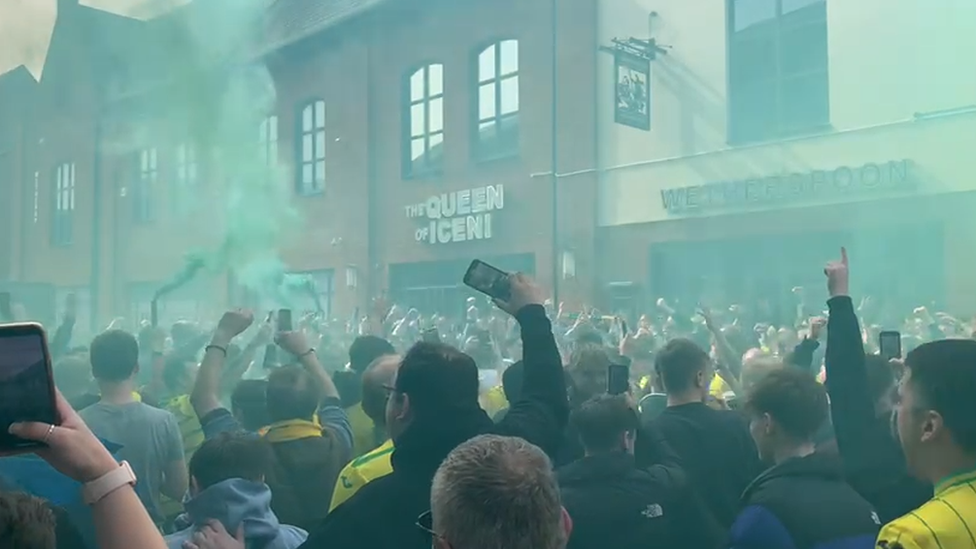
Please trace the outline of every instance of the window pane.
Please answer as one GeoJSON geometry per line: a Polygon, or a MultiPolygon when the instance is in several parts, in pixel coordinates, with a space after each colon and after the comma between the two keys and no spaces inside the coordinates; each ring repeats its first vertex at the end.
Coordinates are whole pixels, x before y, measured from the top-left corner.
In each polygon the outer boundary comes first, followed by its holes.
{"type": "Polygon", "coordinates": [[[277,163],[278,159],[278,146],[276,141],[270,144],[267,155],[268,156],[267,161],[268,165],[273,165],[277,163]]]}
{"type": "Polygon", "coordinates": [[[142,150],[140,154],[140,165],[142,171],[147,171],[149,168],[148,154],[148,150],[142,150]]]}
{"type": "Polygon", "coordinates": [[[734,20],[734,30],[737,32],[757,24],[768,21],[773,21],[776,16],[776,0],[734,0],[733,16],[734,20]]]}
{"type": "Polygon", "coordinates": [[[315,158],[319,159],[325,157],[325,133],[322,131],[318,131],[315,136],[315,158]]]}
{"type": "Polygon", "coordinates": [[[307,131],[312,129],[312,105],[308,105],[303,108],[302,125],[303,130],[307,131]]]}
{"type": "Polygon", "coordinates": [[[762,79],[774,78],[777,73],[777,55],[774,37],[770,35],[746,40],[735,39],[731,45],[730,76],[733,83],[744,82],[750,82],[762,79]]]}
{"type": "Polygon", "coordinates": [[[268,124],[270,139],[272,141],[276,141],[278,137],[278,116],[272,116],[268,118],[268,124]]]}
{"type": "Polygon", "coordinates": [[[483,145],[490,142],[493,142],[497,136],[497,121],[493,120],[479,123],[478,141],[483,145]]]}
{"type": "Polygon", "coordinates": [[[432,157],[436,158],[440,158],[443,154],[442,147],[443,149],[443,145],[444,133],[438,133],[436,134],[432,134],[429,138],[429,145],[428,154],[432,157]]]}
{"type": "Polygon", "coordinates": [[[325,161],[318,161],[315,165],[315,181],[318,183],[317,188],[321,188],[322,184],[325,180],[325,161]]]}
{"type": "Polygon", "coordinates": [[[824,126],[829,123],[829,94],[827,72],[807,75],[800,77],[785,79],[782,83],[782,93],[781,112],[783,131],[788,133],[813,129],[824,126]]]}
{"type": "Polygon", "coordinates": [[[419,104],[412,105],[410,109],[410,121],[411,137],[422,136],[425,132],[425,124],[424,103],[417,103],[419,104]]]}
{"type": "Polygon", "coordinates": [[[259,142],[266,142],[268,138],[269,132],[269,119],[264,119],[259,125],[259,142]]]}
{"type": "Polygon", "coordinates": [[[501,43],[501,57],[500,61],[501,65],[501,75],[513,73],[518,71],[518,40],[506,40],[501,43]]]}
{"type": "Polygon", "coordinates": [[[303,184],[307,185],[311,183],[313,179],[313,174],[312,172],[313,168],[312,164],[308,163],[302,165],[302,180],[303,184]]]}
{"type": "Polygon", "coordinates": [[[519,93],[518,76],[515,76],[506,78],[501,81],[501,114],[510,114],[518,111],[519,107],[519,93]]]}
{"type": "Polygon", "coordinates": [[[496,94],[495,93],[495,82],[481,85],[479,91],[479,119],[483,120],[491,118],[497,115],[495,103],[496,94]]]}
{"type": "Polygon", "coordinates": [[[443,65],[439,64],[433,64],[429,66],[428,86],[429,86],[428,92],[429,96],[435,96],[443,93],[443,65]]]}
{"type": "Polygon", "coordinates": [[[64,207],[62,203],[62,193],[59,191],[55,193],[56,195],[56,211],[61,211],[64,207]]]}
{"type": "Polygon", "coordinates": [[[782,11],[784,15],[807,7],[816,6],[813,10],[820,10],[826,7],[826,0],[782,0],[782,11]]]}
{"type": "Polygon", "coordinates": [[[426,132],[439,132],[443,130],[443,98],[438,98],[436,99],[432,99],[429,104],[429,125],[426,132]]]}
{"type": "Polygon", "coordinates": [[[313,149],[312,134],[303,134],[302,161],[309,161],[313,159],[313,149]]]}
{"type": "Polygon", "coordinates": [[[424,69],[422,68],[416,71],[411,75],[409,83],[410,88],[409,92],[411,102],[421,100],[424,96],[424,69]]]}
{"type": "Polygon", "coordinates": [[[776,85],[775,80],[765,80],[737,86],[733,90],[730,100],[733,139],[740,141],[751,141],[771,138],[778,135],[776,85]]]}
{"type": "Polygon", "coordinates": [[[70,210],[74,210],[75,208],[75,193],[73,188],[69,192],[68,201],[70,210]]]}
{"type": "Polygon", "coordinates": [[[795,28],[788,32],[784,32],[781,37],[781,69],[783,76],[788,76],[793,74],[826,70],[828,61],[827,38],[827,30],[824,24],[811,24],[795,28]]]}
{"type": "Polygon", "coordinates": [[[325,124],[325,102],[320,100],[315,102],[315,120],[316,128],[324,128],[325,124]]]}
{"type": "Polygon", "coordinates": [[[496,45],[491,45],[479,54],[479,70],[478,68],[479,81],[483,81],[494,78],[496,77],[495,68],[495,57],[496,45]]]}
{"type": "Polygon", "coordinates": [[[425,150],[425,139],[422,137],[411,139],[411,160],[417,160],[421,156],[422,156],[425,150]]]}

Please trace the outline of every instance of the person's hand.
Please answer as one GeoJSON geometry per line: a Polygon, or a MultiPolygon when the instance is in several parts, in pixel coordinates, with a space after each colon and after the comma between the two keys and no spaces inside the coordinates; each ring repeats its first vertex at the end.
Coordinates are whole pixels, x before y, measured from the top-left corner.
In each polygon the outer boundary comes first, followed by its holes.
{"type": "Polygon", "coordinates": [[[710,310],[707,306],[700,305],[698,311],[704,320],[705,324],[709,329],[713,329],[715,327],[714,318],[710,310]]]}
{"type": "Polygon", "coordinates": [[[115,459],[102,443],[92,433],[84,422],[57,389],[56,392],[56,404],[61,423],[55,427],[48,423],[34,422],[23,422],[11,424],[9,433],[25,439],[44,443],[46,446],[33,450],[36,454],[61,473],[79,482],[84,483],[97,479],[114,470],[119,466],[115,459]]]}
{"type": "Polygon", "coordinates": [[[509,275],[510,291],[509,299],[505,300],[495,299],[494,301],[497,306],[503,310],[514,316],[524,307],[530,305],[542,305],[545,300],[545,294],[541,287],[533,280],[529,276],[522,273],[513,273],[509,275]]]}
{"type": "Polygon", "coordinates": [[[815,317],[810,320],[809,329],[809,339],[814,340],[818,340],[821,334],[823,329],[827,325],[827,320],[822,317],[815,317]]]}
{"type": "Polygon", "coordinates": [[[849,296],[849,273],[848,260],[846,248],[841,248],[841,256],[840,260],[833,260],[829,262],[824,269],[824,274],[827,276],[829,297],[849,296]]]}
{"type": "Polygon", "coordinates": [[[217,326],[216,332],[224,339],[228,342],[242,333],[250,327],[254,321],[254,317],[252,312],[244,309],[236,309],[224,313],[217,326]]]}
{"type": "Polygon", "coordinates": [[[183,549],[244,549],[245,547],[243,524],[239,526],[236,536],[231,536],[221,522],[215,520],[211,520],[192,535],[191,539],[183,542],[183,549]]]}
{"type": "Polygon", "coordinates": [[[305,334],[299,331],[285,331],[277,333],[275,340],[279,347],[292,355],[297,357],[306,355],[311,349],[305,334]]]}
{"type": "Polygon", "coordinates": [[[271,343],[273,339],[273,327],[272,323],[269,319],[268,321],[262,322],[258,328],[258,330],[253,339],[252,345],[260,347],[271,343]]]}

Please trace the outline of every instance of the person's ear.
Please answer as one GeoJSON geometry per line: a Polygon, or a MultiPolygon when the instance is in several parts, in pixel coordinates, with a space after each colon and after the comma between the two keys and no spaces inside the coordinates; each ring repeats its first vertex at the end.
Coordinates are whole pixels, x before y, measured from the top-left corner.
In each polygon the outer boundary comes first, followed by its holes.
{"type": "Polygon", "coordinates": [[[402,421],[405,420],[409,420],[412,414],[409,395],[405,393],[400,393],[400,402],[401,402],[397,416],[397,419],[402,421]]]}
{"type": "Polygon", "coordinates": [[[190,494],[194,496],[200,492],[198,480],[194,476],[190,476],[189,483],[189,488],[190,494]]]}
{"type": "Polygon", "coordinates": [[[565,507],[561,507],[562,523],[562,527],[567,541],[571,536],[573,529],[573,522],[571,517],[565,507]]]}
{"type": "Polygon", "coordinates": [[[921,441],[925,442],[930,441],[941,435],[945,432],[943,418],[937,411],[930,410],[925,413],[921,423],[921,441]]]}

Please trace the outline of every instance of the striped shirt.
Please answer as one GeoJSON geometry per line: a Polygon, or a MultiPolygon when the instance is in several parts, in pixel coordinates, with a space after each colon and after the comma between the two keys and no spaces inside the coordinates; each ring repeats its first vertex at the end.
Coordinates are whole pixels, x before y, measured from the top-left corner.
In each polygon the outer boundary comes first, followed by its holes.
{"type": "Polygon", "coordinates": [[[877,549],[976,549],[976,469],[944,480],[935,487],[935,496],[921,507],[891,522],[882,529],[877,540],[877,549]]]}

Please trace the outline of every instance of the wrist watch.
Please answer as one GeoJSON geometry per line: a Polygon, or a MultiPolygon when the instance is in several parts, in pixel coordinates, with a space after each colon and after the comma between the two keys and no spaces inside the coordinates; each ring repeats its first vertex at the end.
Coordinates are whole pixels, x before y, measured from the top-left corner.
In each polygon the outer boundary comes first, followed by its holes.
{"type": "Polygon", "coordinates": [[[137,479],[131,467],[127,461],[122,461],[117,468],[92,481],[85,483],[82,488],[82,499],[86,505],[92,505],[98,502],[111,493],[126,485],[134,486],[137,479]]]}

